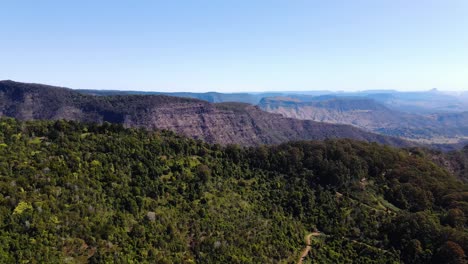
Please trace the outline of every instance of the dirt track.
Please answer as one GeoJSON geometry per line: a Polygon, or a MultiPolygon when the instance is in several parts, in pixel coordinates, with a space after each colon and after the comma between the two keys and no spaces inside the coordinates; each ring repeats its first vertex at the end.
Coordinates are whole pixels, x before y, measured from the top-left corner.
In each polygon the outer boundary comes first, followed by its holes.
{"type": "Polygon", "coordinates": [[[301,254],[299,259],[298,264],[302,264],[304,259],[308,254],[310,251],[312,247],[311,246],[311,238],[312,236],[317,237],[315,236],[319,236],[322,234],[319,232],[314,232],[307,235],[305,241],[306,239],[306,246],[303,250],[301,254]]]}

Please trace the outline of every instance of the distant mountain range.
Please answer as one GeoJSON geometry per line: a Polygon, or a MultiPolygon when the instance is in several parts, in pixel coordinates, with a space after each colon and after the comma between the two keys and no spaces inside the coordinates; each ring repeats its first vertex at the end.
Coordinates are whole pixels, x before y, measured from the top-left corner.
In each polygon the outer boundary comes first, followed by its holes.
{"type": "Polygon", "coordinates": [[[423,92],[402,92],[390,90],[379,90],[356,92],[332,92],[328,91],[249,93],[176,93],[98,90],[75,90],[36,84],[29,84],[10,81],[0,81],[0,114],[21,119],[68,119],[92,122],[107,122],[121,123],[127,126],[154,129],[167,129],[205,141],[223,144],[237,143],[243,145],[272,144],[292,140],[334,138],[350,138],[402,145],[408,143],[394,142],[396,137],[445,148],[447,144],[454,147],[463,146],[468,140],[468,93],[449,94],[441,92],[435,89],[423,92]],[[372,133],[392,136],[392,138],[378,136],[372,133]]]}
{"type": "Polygon", "coordinates": [[[468,139],[468,92],[460,92],[456,93],[444,92],[433,89],[428,91],[412,92],[403,92],[392,90],[374,90],[355,92],[333,92],[329,91],[254,93],[234,93],[230,94],[213,92],[205,93],[168,93],[124,91],[78,90],[84,94],[105,95],[130,94],[160,94],[199,99],[214,103],[227,102],[242,102],[257,105],[263,110],[292,118],[337,124],[346,124],[377,133],[400,137],[425,143],[436,144],[456,144],[463,145],[468,139]]]}
{"type": "Polygon", "coordinates": [[[401,137],[422,142],[431,143],[454,143],[465,140],[468,136],[468,112],[423,114],[421,113],[409,113],[393,109],[376,100],[365,97],[344,97],[323,96],[310,100],[305,101],[292,97],[277,97],[265,98],[259,103],[259,107],[265,111],[282,114],[284,116],[293,118],[339,124],[347,124],[378,133],[401,137]]]}
{"type": "Polygon", "coordinates": [[[131,91],[103,90],[77,90],[83,94],[104,95],[128,95],[132,94],[149,95],[153,94],[192,98],[199,99],[214,103],[227,102],[242,102],[257,105],[265,98],[274,97],[285,97],[297,99],[303,102],[318,101],[333,98],[350,98],[371,99],[386,106],[388,108],[402,112],[426,114],[435,113],[448,113],[468,111],[468,92],[456,93],[440,92],[436,88],[428,91],[412,92],[403,92],[391,90],[373,90],[354,92],[335,92],[323,90],[319,91],[300,91],[252,93],[221,93],[215,92],[199,93],[177,92],[153,92],[131,91]]]}
{"type": "Polygon", "coordinates": [[[125,93],[86,91],[79,92],[74,90],[38,84],[31,84],[8,81],[0,81],[0,116],[8,116],[23,120],[48,119],[62,119],[101,123],[105,121],[122,124],[128,127],[143,127],[149,129],[166,129],[211,143],[251,145],[266,144],[273,144],[293,140],[339,138],[348,138],[381,143],[397,146],[410,146],[413,144],[401,139],[375,134],[347,125],[330,124],[306,120],[300,120],[281,116],[283,115],[265,112],[255,106],[243,103],[220,103],[214,104],[202,100],[162,95],[136,95],[125,93]]]}

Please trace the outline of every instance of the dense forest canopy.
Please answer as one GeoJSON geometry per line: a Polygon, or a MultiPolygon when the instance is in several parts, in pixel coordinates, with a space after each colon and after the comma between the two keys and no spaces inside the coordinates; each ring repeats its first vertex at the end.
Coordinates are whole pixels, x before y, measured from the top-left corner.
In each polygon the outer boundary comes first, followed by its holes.
{"type": "Polygon", "coordinates": [[[314,238],[312,249],[305,261],[319,263],[465,263],[465,253],[468,249],[468,235],[465,228],[468,211],[468,188],[451,174],[431,161],[422,152],[348,140],[309,141],[293,142],[279,145],[245,148],[234,145],[223,147],[186,138],[167,131],[150,132],[139,129],[127,129],[115,124],[84,124],[71,121],[38,121],[20,122],[13,119],[0,119],[0,263],[283,263],[296,263],[304,244],[304,236],[318,229],[323,235],[314,238]]]}

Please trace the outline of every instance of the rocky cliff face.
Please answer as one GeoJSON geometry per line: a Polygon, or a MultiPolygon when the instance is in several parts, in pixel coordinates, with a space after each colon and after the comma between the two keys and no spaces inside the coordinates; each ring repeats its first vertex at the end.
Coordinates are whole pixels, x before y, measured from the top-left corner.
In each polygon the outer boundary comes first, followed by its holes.
{"type": "Polygon", "coordinates": [[[200,100],[157,95],[94,96],[81,94],[73,90],[36,84],[28,84],[9,81],[1,81],[0,86],[0,115],[12,117],[24,120],[41,119],[64,119],[88,122],[108,122],[121,123],[128,127],[143,127],[149,129],[167,129],[194,138],[203,140],[211,143],[228,144],[234,143],[244,145],[273,144],[293,140],[323,139],[332,138],[349,138],[398,146],[407,146],[411,144],[401,139],[383,136],[363,131],[352,126],[328,124],[306,120],[299,120],[285,117],[279,114],[267,113],[252,105],[240,103],[227,103],[213,104],[200,100]]]}
{"type": "Polygon", "coordinates": [[[349,99],[335,98],[322,101],[304,102],[294,100],[292,101],[285,98],[278,99],[276,98],[266,98],[261,101],[259,105],[262,109],[269,112],[282,114],[287,117],[331,123],[342,124],[348,124],[370,130],[378,128],[392,126],[402,121],[401,115],[395,115],[393,111],[374,101],[369,99],[349,99]]]}
{"type": "Polygon", "coordinates": [[[273,113],[279,113],[286,117],[330,123],[335,124],[348,124],[369,131],[430,143],[455,143],[465,139],[468,134],[468,126],[466,122],[468,119],[468,113],[456,113],[425,115],[419,114],[412,114],[401,112],[388,108],[381,104],[371,99],[361,98],[335,98],[305,102],[283,98],[264,98],[259,105],[263,110],[273,113]]]}

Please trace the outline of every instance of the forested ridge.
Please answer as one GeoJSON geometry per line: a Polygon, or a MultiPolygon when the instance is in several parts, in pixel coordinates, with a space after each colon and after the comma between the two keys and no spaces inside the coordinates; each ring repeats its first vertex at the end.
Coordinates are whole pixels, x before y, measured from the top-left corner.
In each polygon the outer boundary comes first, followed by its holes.
{"type": "Polygon", "coordinates": [[[397,146],[414,146],[415,144],[398,138],[385,136],[368,132],[349,126],[286,118],[278,114],[267,113],[254,106],[243,103],[227,103],[212,104],[202,100],[160,95],[130,95],[96,96],[83,94],[71,89],[37,84],[23,83],[11,81],[0,81],[0,116],[11,117],[21,120],[72,120],[81,122],[98,123],[108,122],[122,124],[126,127],[138,128],[142,127],[148,130],[156,130],[160,129],[169,130],[188,137],[202,140],[209,143],[228,144],[237,144],[245,146],[255,146],[263,144],[277,144],[293,140],[320,140],[332,138],[348,138],[397,146]]]}
{"type": "Polygon", "coordinates": [[[115,124],[85,124],[72,121],[34,121],[22,122],[7,118],[0,121],[0,263],[296,263],[304,246],[304,236],[318,229],[325,235],[313,240],[313,248],[303,263],[465,263],[468,244],[465,216],[468,212],[468,188],[447,171],[431,162],[422,152],[348,140],[306,141],[285,143],[280,145],[244,148],[234,145],[224,147],[182,137],[167,131],[150,132],[140,129],[127,129],[115,124]]]}

